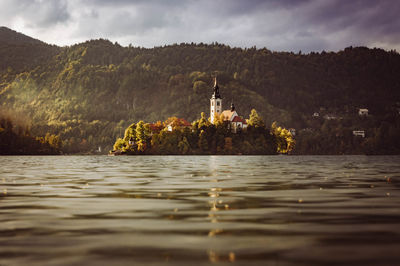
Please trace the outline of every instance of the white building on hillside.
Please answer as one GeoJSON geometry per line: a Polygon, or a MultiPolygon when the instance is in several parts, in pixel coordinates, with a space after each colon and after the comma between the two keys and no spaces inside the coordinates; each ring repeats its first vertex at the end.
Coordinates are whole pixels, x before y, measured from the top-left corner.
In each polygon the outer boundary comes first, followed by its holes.
{"type": "Polygon", "coordinates": [[[231,109],[222,111],[222,97],[220,96],[219,89],[216,77],[215,79],[214,88],[214,92],[210,100],[210,117],[211,123],[215,124],[214,123],[215,116],[216,114],[222,116],[224,121],[229,121],[230,123],[231,128],[232,132],[236,133],[241,131],[242,129],[246,129],[247,127],[247,122],[239,116],[235,109],[235,107],[233,103],[231,105],[231,109]]]}
{"type": "Polygon", "coordinates": [[[368,116],[368,109],[364,108],[360,108],[358,113],[360,117],[361,116],[368,116]]]}
{"type": "Polygon", "coordinates": [[[353,133],[354,136],[359,136],[365,138],[365,131],[363,130],[354,130],[353,133]]]}

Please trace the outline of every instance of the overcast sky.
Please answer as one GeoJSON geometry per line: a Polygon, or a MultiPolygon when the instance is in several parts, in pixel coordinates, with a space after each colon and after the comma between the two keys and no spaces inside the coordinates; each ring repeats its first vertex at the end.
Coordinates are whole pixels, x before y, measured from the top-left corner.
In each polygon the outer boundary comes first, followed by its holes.
{"type": "Polygon", "coordinates": [[[103,38],[126,45],[150,47],[182,42],[209,43],[214,41],[237,47],[266,47],[271,50],[280,51],[336,51],[352,45],[359,46],[378,47],[400,51],[400,1],[396,0],[185,0],[35,0],[0,0],[0,24],[46,42],[59,45],[70,45],[90,39],[103,38]]]}

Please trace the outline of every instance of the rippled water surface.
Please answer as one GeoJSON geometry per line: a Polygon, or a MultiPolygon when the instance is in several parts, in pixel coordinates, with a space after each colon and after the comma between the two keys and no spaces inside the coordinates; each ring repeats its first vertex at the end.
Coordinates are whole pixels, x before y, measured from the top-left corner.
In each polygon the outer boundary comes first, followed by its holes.
{"type": "Polygon", "coordinates": [[[203,265],[207,264],[260,265],[400,265],[400,156],[367,157],[363,156],[133,156],[109,157],[105,156],[13,157],[0,157],[0,265],[203,265]]]}

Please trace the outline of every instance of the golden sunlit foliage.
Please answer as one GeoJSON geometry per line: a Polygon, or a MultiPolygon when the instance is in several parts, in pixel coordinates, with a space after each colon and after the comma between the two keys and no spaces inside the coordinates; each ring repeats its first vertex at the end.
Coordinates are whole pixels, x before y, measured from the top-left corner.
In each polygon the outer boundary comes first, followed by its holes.
{"type": "Polygon", "coordinates": [[[285,154],[289,153],[294,149],[295,143],[294,139],[290,131],[284,128],[277,126],[277,122],[274,122],[271,127],[271,131],[276,138],[277,142],[277,152],[280,153],[285,154]]]}

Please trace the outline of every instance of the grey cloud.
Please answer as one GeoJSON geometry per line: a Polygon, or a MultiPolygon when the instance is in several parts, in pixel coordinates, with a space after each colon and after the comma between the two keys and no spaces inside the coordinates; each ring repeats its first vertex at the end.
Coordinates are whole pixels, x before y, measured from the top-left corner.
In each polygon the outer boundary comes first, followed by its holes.
{"type": "Polygon", "coordinates": [[[361,1],[344,1],[336,0],[320,6],[318,9],[310,9],[305,17],[304,25],[310,25],[318,30],[319,33],[333,36],[337,34],[342,36],[343,39],[340,40],[341,45],[352,42],[356,44],[369,45],[381,39],[394,41],[393,44],[398,46],[400,41],[400,18],[398,15],[400,11],[400,3],[395,1],[386,0],[378,1],[369,0],[361,1]]]}
{"type": "Polygon", "coordinates": [[[55,23],[62,23],[67,21],[70,19],[70,15],[68,12],[67,5],[66,1],[53,1],[47,2],[43,5],[37,5],[38,1],[34,1],[35,5],[32,7],[32,11],[35,15],[31,17],[32,21],[40,27],[46,27],[51,25],[55,23]]]}
{"type": "Polygon", "coordinates": [[[43,28],[48,27],[54,24],[63,23],[69,20],[70,16],[67,6],[67,2],[64,0],[59,1],[53,0],[54,1],[24,0],[17,0],[13,1],[9,0],[4,0],[1,4],[1,9],[4,11],[0,14],[9,19],[15,17],[17,17],[25,22],[26,26],[35,28],[36,27],[43,28]]]}
{"type": "MultiPolygon", "coordinates": [[[[178,7],[173,6],[167,9],[163,6],[155,4],[142,4],[145,2],[117,1],[115,6],[111,9],[107,2],[107,5],[90,6],[91,14],[95,12],[96,16],[86,16],[87,11],[78,11],[77,18],[75,19],[79,30],[75,32],[75,36],[83,36],[88,35],[92,36],[94,32],[98,31],[104,34],[107,38],[114,37],[122,37],[140,35],[144,35],[157,29],[168,28],[173,28],[180,24],[178,7]]],[[[100,1],[90,1],[98,4],[100,1]]]]}
{"type": "Polygon", "coordinates": [[[0,22],[11,21],[17,16],[22,17],[29,27],[41,29],[45,37],[51,38],[45,31],[52,32],[56,24],[66,32],[64,42],[94,38],[108,38],[126,45],[131,42],[135,45],[150,47],[178,42],[209,42],[216,41],[233,46],[249,47],[254,45],[275,50],[304,51],[338,50],[350,45],[373,45],[380,43],[386,47],[400,48],[400,2],[387,0],[376,1],[372,0],[241,0],[189,0],[185,1],[175,0],[84,0],[55,1],[1,0],[0,5],[0,22]]]}
{"type": "Polygon", "coordinates": [[[85,5],[93,6],[97,6],[114,7],[119,7],[136,6],[140,5],[161,6],[165,6],[169,7],[174,6],[179,6],[177,5],[183,6],[189,4],[196,0],[189,0],[185,1],[179,0],[87,0],[86,2],[85,0],[85,5]]]}

